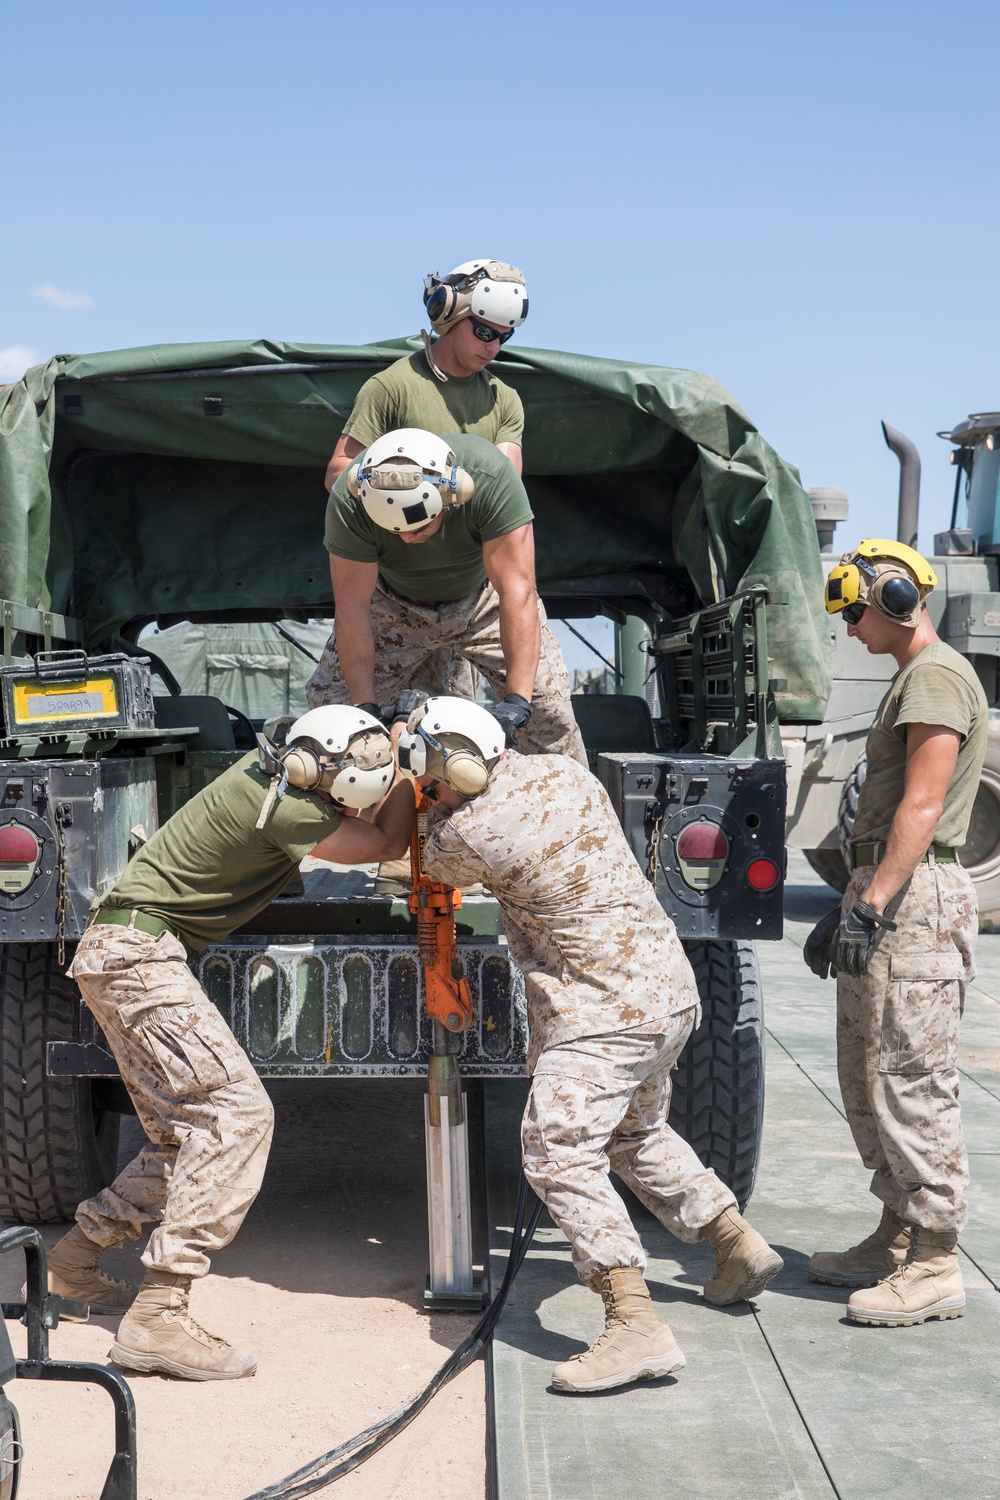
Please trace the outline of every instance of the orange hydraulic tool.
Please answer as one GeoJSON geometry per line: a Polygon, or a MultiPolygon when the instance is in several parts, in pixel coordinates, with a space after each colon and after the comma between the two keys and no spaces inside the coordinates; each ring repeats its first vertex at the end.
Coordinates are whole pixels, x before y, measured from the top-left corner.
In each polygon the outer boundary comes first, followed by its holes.
{"type": "Polygon", "coordinates": [[[452,1033],[468,1030],[474,1019],[470,993],[457,955],[455,913],[462,905],[462,893],[451,886],[430,880],[423,869],[423,851],[427,830],[429,801],[423,792],[418,791],[416,820],[411,843],[412,888],[409,903],[410,910],[416,915],[418,928],[418,951],[424,974],[426,1006],[429,1015],[452,1033]]]}

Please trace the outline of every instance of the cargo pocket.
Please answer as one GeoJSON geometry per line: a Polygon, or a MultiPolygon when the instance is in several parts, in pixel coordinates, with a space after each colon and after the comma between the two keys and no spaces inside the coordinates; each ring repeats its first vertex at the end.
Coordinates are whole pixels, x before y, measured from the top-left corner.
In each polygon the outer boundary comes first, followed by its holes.
{"type": "Polygon", "coordinates": [[[125,974],[132,970],[148,956],[154,941],[150,935],[128,927],[106,924],[97,929],[88,928],[81,939],[75,956],[67,972],[73,978],[92,976],[113,976],[125,974]]]}
{"type": "Polygon", "coordinates": [[[144,1045],[172,1096],[182,1098],[203,1094],[245,1080],[252,1070],[247,1058],[220,1016],[207,1006],[203,1009],[187,1005],[172,1005],[145,1012],[129,1030],[134,1044],[144,1045]]]}
{"type": "Polygon", "coordinates": [[[955,1065],[957,1057],[963,966],[960,953],[946,954],[891,955],[890,972],[883,1012],[879,1067],[881,1073],[904,1074],[924,1074],[955,1065]]]}

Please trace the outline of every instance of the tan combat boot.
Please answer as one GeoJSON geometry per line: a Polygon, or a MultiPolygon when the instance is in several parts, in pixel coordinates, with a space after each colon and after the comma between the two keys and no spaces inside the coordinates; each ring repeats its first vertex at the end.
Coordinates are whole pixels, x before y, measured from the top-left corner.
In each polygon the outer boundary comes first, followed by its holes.
{"type": "Polygon", "coordinates": [[[712,1244],[716,1254],[716,1274],[704,1285],[705,1300],[716,1306],[725,1306],[757,1295],[783,1267],[783,1259],[733,1207],[725,1211],[703,1229],[702,1236],[712,1244]]]}
{"type": "Polygon", "coordinates": [[[191,1278],[148,1270],[131,1310],[122,1320],[109,1357],[114,1363],[132,1370],[161,1372],[197,1381],[231,1379],[254,1375],[257,1363],[252,1355],[235,1350],[226,1340],[208,1333],[189,1315],[188,1302],[191,1278]]]}
{"type": "MultiPolygon", "coordinates": [[[[104,1250],[87,1236],[77,1223],[68,1232],[47,1255],[48,1289],[50,1293],[88,1304],[92,1313],[100,1315],[121,1315],[130,1307],[137,1293],[135,1287],[100,1270],[99,1262],[104,1250]]],[[[63,1321],[82,1321],[72,1316],[62,1314],[63,1321]]]]}
{"type": "Polygon", "coordinates": [[[847,1315],[855,1321],[876,1326],[908,1326],[934,1319],[945,1320],[962,1316],[965,1308],[965,1295],[956,1249],[958,1236],[955,1231],[934,1232],[918,1227],[914,1229],[909,1260],[886,1279],[872,1288],[853,1292],[847,1306],[847,1315]]]}
{"type": "Polygon", "coordinates": [[[557,1390],[580,1393],[599,1391],[627,1384],[641,1378],[655,1378],[683,1368],[685,1359],[669,1327],[662,1322],[655,1312],[641,1271],[633,1268],[615,1268],[604,1274],[597,1285],[605,1304],[605,1330],[588,1350],[555,1367],[552,1373],[552,1385],[557,1390]]]}
{"type": "Polygon", "coordinates": [[[881,1222],[874,1232],[857,1245],[843,1252],[815,1252],[809,1260],[807,1270],[812,1279],[827,1284],[857,1288],[873,1286],[904,1265],[910,1246],[912,1226],[887,1207],[883,1207],[881,1222]]]}

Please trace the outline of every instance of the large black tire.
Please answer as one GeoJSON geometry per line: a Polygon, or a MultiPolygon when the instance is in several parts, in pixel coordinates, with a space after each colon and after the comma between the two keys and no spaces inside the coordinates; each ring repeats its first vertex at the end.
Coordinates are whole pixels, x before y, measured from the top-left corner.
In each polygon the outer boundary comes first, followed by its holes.
{"type": "Polygon", "coordinates": [[[0,944],[0,1084],[3,1088],[0,1115],[0,1218],[32,1224],[64,1221],[72,1217],[78,1204],[114,1180],[121,1116],[97,1106],[91,1081],[47,1076],[45,1065],[47,1042],[77,1039],[80,999],[75,986],[58,968],[54,943],[0,944]]]}
{"type": "Polygon", "coordinates": [[[711,1166],[733,1191],[742,1210],[752,1195],[759,1160],[764,1106],[764,1043],[762,990],[754,944],[746,941],[685,941],[684,946],[695,973],[702,1004],[702,1021],[683,1051],[674,1072],[670,1121],[707,1166],[711,1166]]]}
{"type": "Polygon", "coordinates": [[[959,854],[963,864],[967,868],[975,886],[979,903],[979,931],[990,933],[1000,931],[1000,712],[994,709],[989,714],[989,732],[984,764],[970,822],[967,841],[959,854]]]}
{"type": "Polygon", "coordinates": [[[838,840],[841,854],[846,868],[851,869],[851,843],[861,789],[865,782],[867,770],[867,756],[863,752],[842,785],[838,811],[838,840]]]}
{"type": "Polygon", "coordinates": [[[809,865],[826,883],[842,894],[846,889],[849,878],[848,868],[839,849],[825,849],[803,850],[809,865]]]}
{"type": "Polygon", "coordinates": [[[21,1464],[21,1452],[20,1429],[16,1410],[0,1390],[0,1500],[16,1500],[21,1464]]]}
{"type": "MultiPolygon", "coordinates": [[[[984,764],[971,817],[967,841],[960,851],[960,857],[974,884],[979,902],[979,930],[987,933],[1000,931],[1000,711],[993,709],[989,716],[989,733],[984,764]]],[[[838,825],[839,840],[845,861],[850,858],[849,847],[854,825],[860,790],[864,783],[867,766],[866,757],[862,754],[842,788],[838,825]]]]}

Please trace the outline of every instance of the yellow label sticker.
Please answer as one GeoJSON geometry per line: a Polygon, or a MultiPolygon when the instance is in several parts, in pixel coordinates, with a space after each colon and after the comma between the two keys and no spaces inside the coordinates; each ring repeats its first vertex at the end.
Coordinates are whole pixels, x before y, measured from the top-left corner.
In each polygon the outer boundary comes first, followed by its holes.
{"type": "Polygon", "coordinates": [[[109,676],[73,681],[30,681],[15,683],[13,692],[14,720],[16,725],[53,723],[74,719],[92,718],[96,719],[116,716],[119,711],[115,679],[109,676]]]}

